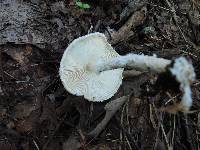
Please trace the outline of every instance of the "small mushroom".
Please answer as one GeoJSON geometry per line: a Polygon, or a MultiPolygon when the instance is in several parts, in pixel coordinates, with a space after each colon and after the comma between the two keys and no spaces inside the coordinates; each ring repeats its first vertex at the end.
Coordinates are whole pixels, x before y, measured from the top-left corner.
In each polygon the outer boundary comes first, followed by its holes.
{"type": "Polygon", "coordinates": [[[143,55],[129,54],[125,56],[120,56],[112,47],[108,42],[104,34],[100,33],[92,33],[74,40],[68,47],[64,53],[60,65],[60,69],[59,73],[64,86],[69,92],[76,95],[81,96],[91,101],[102,101],[106,100],[110,98],[116,93],[122,82],[122,76],[123,68],[129,68],[138,70],[143,71],[149,71],[157,73],[162,73],[168,71],[170,71],[172,75],[174,75],[179,83],[180,83],[180,87],[183,93],[182,102],[183,107],[187,108],[191,106],[192,102],[190,84],[194,81],[195,77],[194,69],[192,65],[183,57],[178,58],[173,61],[161,58],[157,58],[156,56],[147,56],[143,55]]]}

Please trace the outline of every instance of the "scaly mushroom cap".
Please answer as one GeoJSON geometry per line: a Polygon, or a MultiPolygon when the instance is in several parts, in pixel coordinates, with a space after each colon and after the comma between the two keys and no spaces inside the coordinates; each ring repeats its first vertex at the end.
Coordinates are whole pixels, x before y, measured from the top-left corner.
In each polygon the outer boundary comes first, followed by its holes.
{"type": "Polygon", "coordinates": [[[104,34],[98,33],[92,33],[74,40],[67,48],[64,53],[60,64],[60,68],[59,72],[61,80],[66,90],[75,95],[80,96],[84,96],[84,98],[90,101],[103,101],[108,99],[112,97],[116,93],[122,82],[122,75],[123,69],[117,69],[106,71],[99,73],[97,73],[87,67],[91,64],[96,63],[97,60],[102,59],[106,60],[115,57],[120,56],[112,47],[108,42],[104,34]]]}

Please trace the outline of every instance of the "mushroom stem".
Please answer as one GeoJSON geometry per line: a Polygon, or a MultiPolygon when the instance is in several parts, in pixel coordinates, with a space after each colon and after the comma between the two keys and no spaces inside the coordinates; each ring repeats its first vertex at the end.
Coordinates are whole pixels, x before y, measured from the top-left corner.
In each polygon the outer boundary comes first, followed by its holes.
{"type": "Polygon", "coordinates": [[[175,76],[176,80],[180,83],[180,88],[183,93],[182,99],[181,103],[184,110],[188,110],[191,107],[192,103],[192,94],[191,90],[190,85],[195,79],[195,75],[193,65],[189,62],[188,62],[186,58],[182,57],[177,58],[173,61],[161,58],[158,58],[154,56],[148,56],[142,55],[131,54],[124,56],[120,56],[107,60],[103,60],[103,59],[99,60],[94,64],[90,66],[92,70],[98,73],[109,70],[121,68],[128,68],[135,69],[141,71],[150,71],[156,73],[162,73],[168,71],[170,71],[173,76],[175,76]]]}
{"type": "Polygon", "coordinates": [[[141,71],[149,71],[157,73],[165,72],[166,70],[166,66],[168,66],[171,62],[171,60],[164,59],[162,58],[158,58],[154,56],[149,56],[133,54],[127,54],[129,55],[121,56],[120,56],[106,60],[102,59],[103,60],[98,60],[95,64],[91,64],[91,69],[98,73],[101,72],[108,70],[116,69],[121,68],[128,68],[135,69],[141,71]]]}

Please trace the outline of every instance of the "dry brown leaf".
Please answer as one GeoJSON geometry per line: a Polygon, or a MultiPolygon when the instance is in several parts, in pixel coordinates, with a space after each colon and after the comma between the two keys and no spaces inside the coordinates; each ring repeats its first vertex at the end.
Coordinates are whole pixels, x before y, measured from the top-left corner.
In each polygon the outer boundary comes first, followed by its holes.
{"type": "Polygon", "coordinates": [[[99,144],[94,146],[88,149],[92,150],[111,150],[111,148],[107,145],[103,144],[99,144]]]}
{"type": "Polygon", "coordinates": [[[188,108],[184,107],[182,103],[174,103],[176,104],[165,107],[161,107],[159,110],[159,111],[166,112],[173,114],[177,114],[175,113],[180,112],[189,113],[189,112],[188,108]]]}
{"type": "Polygon", "coordinates": [[[138,117],[138,111],[140,110],[141,106],[142,103],[140,98],[134,97],[133,96],[130,98],[129,105],[129,110],[128,108],[129,112],[128,112],[130,117],[133,118],[138,117]]]}
{"type": "Polygon", "coordinates": [[[39,109],[40,107],[40,100],[37,98],[35,98],[35,99],[29,102],[28,100],[21,102],[23,103],[19,103],[15,106],[14,110],[15,108],[15,118],[19,119],[23,119],[24,117],[28,117],[31,113],[32,112],[35,110],[39,109]]]}
{"type": "Polygon", "coordinates": [[[27,120],[19,120],[21,121],[17,121],[16,125],[14,126],[16,126],[16,130],[21,133],[27,133],[32,131],[33,127],[33,123],[31,121],[27,120]]]}
{"type": "Polygon", "coordinates": [[[30,55],[31,55],[32,51],[32,47],[27,45],[28,46],[22,46],[16,47],[12,46],[14,47],[11,46],[6,49],[5,52],[6,53],[10,56],[13,58],[11,59],[13,59],[22,65],[24,65],[28,63],[29,61],[27,57],[30,55]]]}
{"type": "Polygon", "coordinates": [[[81,146],[81,144],[77,138],[78,137],[72,136],[70,136],[67,141],[63,143],[63,150],[78,150],[81,146]]]}
{"type": "Polygon", "coordinates": [[[16,147],[14,143],[10,143],[9,141],[1,140],[0,141],[0,150],[16,150],[16,147]]]}
{"type": "Polygon", "coordinates": [[[0,121],[1,121],[6,118],[7,118],[7,110],[5,108],[1,108],[0,106],[0,121]]]}
{"type": "Polygon", "coordinates": [[[31,113],[29,116],[22,120],[19,120],[15,122],[16,130],[21,133],[28,133],[35,129],[37,124],[38,124],[39,120],[38,120],[40,113],[40,111],[38,110],[36,110],[32,112],[31,113]]]}

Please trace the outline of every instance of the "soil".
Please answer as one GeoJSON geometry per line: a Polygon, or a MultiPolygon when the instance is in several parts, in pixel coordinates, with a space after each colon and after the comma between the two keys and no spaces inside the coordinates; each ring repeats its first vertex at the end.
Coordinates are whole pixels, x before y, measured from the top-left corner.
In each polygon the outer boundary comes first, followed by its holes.
{"type": "Polygon", "coordinates": [[[147,150],[154,149],[165,150],[169,149],[182,150],[195,150],[200,149],[200,30],[200,0],[194,0],[111,0],[86,0],[81,2],[89,4],[91,8],[82,8],[77,5],[75,0],[0,0],[0,123],[0,150],[96,150],[139,150],[147,150]],[[81,97],[73,96],[65,90],[60,80],[58,72],[61,58],[63,53],[69,44],[75,39],[92,32],[100,32],[106,34],[116,51],[121,55],[132,53],[154,55],[168,59],[173,59],[179,56],[184,56],[191,60],[194,66],[196,74],[196,81],[192,84],[193,104],[190,110],[186,112],[180,112],[175,108],[170,108],[173,104],[180,101],[181,93],[177,88],[177,84],[170,84],[176,81],[167,80],[156,87],[158,75],[147,73],[139,73],[124,78],[122,85],[116,94],[108,101],[97,103],[90,102],[81,97]],[[167,109],[159,109],[164,107],[167,109]]]}

